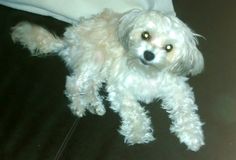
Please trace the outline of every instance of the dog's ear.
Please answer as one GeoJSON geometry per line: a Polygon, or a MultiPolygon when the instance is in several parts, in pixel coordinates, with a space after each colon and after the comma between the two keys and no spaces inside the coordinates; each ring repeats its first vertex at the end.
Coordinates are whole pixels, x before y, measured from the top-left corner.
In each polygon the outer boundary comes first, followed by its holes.
{"type": "Polygon", "coordinates": [[[191,44],[189,47],[189,53],[190,63],[191,61],[190,65],[190,68],[189,73],[192,75],[196,75],[202,72],[204,68],[204,60],[202,54],[198,49],[196,45],[195,44],[193,48],[191,44]]]}
{"type": "Polygon", "coordinates": [[[143,11],[136,9],[129,11],[123,14],[123,15],[120,19],[117,32],[118,35],[117,35],[120,42],[126,50],[127,48],[128,50],[129,43],[128,45],[129,41],[130,37],[129,38],[129,33],[132,31],[134,23],[136,19],[141,13],[143,11]]]}
{"type": "Polygon", "coordinates": [[[172,71],[179,74],[186,75],[196,75],[200,73],[201,73],[204,68],[204,60],[202,54],[197,47],[198,43],[197,38],[198,35],[192,32],[190,28],[182,22],[180,22],[182,26],[180,33],[181,31],[183,35],[184,47],[177,52],[180,52],[176,54],[174,59],[175,59],[171,68],[172,71]]]}

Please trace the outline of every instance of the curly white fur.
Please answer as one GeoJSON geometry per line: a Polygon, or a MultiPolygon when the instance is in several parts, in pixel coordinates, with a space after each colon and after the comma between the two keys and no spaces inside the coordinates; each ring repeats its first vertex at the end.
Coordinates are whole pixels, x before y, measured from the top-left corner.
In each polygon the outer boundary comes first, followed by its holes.
{"type": "Polygon", "coordinates": [[[66,95],[71,101],[70,107],[75,114],[80,117],[84,116],[86,109],[93,113],[100,115],[105,114],[105,109],[98,91],[104,81],[107,85],[106,88],[108,92],[108,99],[111,103],[111,108],[120,115],[122,122],[119,132],[125,136],[125,142],[130,144],[141,143],[146,143],[154,140],[152,127],[150,118],[144,108],[138,101],[149,103],[155,99],[161,99],[163,108],[166,109],[172,122],[170,130],[177,135],[181,142],[185,143],[190,150],[197,151],[204,143],[204,138],[202,128],[202,123],[196,113],[198,107],[195,103],[194,96],[191,87],[186,83],[188,79],[186,75],[194,75],[201,72],[204,64],[202,55],[196,47],[197,43],[195,36],[188,27],[175,16],[168,15],[155,11],[150,11],[132,10],[123,14],[119,14],[109,10],[106,10],[100,14],[87,19],[80,20],[79,24],[68,27],[65,33],[63,39],[58,38],[39,26],[31,24],[27,22],[22,22],[14,27],[12,35],[13,40],[19,42],[29,49],[33,55],[40,55],[51,52],[58,52],[72,72],[67,78],[66,87],[66,95]],[[149,38],[141,37],[144,31],[149,38]]]}

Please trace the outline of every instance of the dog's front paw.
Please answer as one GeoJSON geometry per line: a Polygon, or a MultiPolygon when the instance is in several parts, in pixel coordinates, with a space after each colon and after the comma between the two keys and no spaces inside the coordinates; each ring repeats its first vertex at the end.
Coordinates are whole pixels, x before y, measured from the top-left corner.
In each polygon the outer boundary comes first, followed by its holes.
{"type": "Polygon", "coordinates": [[[202,137],[197,137],[193,136],[195,137],[185,141],[185,143],[187,146],[189,150],[197,152],[195,151],[197,151],[201,148],[200,147],[204,145],[204,142],[202,137]]]}
{"type": "Polygon", "coordinates": [[[125,143],[129,144],[130,145],[139,144],[148,143],[156,139],[153,137],[152,133],[147,133],[144,135],[133,135],[125,137],[125,143]]]}
{"type": "Polygon", "coordinates": [[[204,145],[204,138],[203,133],[201,129],[191,128],[193,129],[186,129],[181,132],[180,131],[178,135],[177,135],[179,138],[181,143],[185,143],[186,144],[188,149],[192,151],[197,151],[201,148],[200,147],[204,145]]]}
{"type": "Polygon", "coordinates": [[[120,134],[121,134],[125,136],[125,143],[127,143],[131,145],[138,144],[147,143],[156,139],[154,138],[152,133],[153,131],[154,130],[150,127],[144,129],[143,126],[138,126],[138,130],[136,127],[136,129],[132,128],[126,128],[130,126],[122,126],[120,132],[119,130],[120,134]]]}

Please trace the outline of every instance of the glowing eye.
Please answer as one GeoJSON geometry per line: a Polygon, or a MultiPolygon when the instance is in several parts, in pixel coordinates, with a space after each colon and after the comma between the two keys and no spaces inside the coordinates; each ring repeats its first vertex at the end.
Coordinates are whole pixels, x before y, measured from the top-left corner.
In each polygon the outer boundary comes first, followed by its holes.
{"type": "Polygon", "coordinates": [[[147,41],[151,39],[151,36],[149,32],[145,31],[141,34],[141,37],[142,39],[147,41]]]}
{"type": "Polygon", "coordinates": [[[173,45],[171,44],[167,44],[164,48],[167,52],[171,52],[173,48],[173,45]]]}

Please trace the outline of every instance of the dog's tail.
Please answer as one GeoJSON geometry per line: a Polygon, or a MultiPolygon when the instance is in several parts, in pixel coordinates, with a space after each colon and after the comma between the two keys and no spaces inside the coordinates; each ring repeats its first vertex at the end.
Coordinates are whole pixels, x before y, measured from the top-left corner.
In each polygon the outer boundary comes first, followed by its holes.
{"type": "Polygon", "coordinates": [[[53,53],[58,52],[62,49],[63,49],[65,45],[64,46],[63,40],[62,40],[45,29],[39,26],[26,22],[21,22],[12,28],[12,33],[11,35],[14,42],[18,42],[24,46],[25,47],[29,49],[33,56],[40,56],[45,55],[49,53],[53,53]]]}

